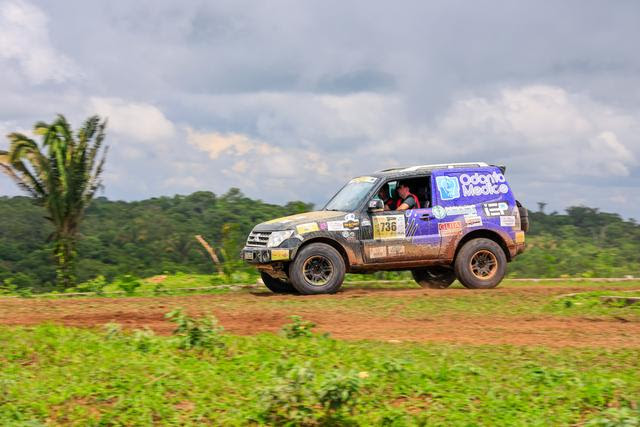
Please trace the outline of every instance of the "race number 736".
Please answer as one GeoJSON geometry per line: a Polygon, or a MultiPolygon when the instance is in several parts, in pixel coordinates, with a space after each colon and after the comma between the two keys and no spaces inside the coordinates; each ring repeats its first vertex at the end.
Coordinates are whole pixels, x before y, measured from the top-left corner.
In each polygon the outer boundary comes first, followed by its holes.
{"type": "Polygon", "coordinates": [[[377,215],[373,217],[373,225],[374,239],[390,239],[405,238],[405,219],[404,215],[377,215]]]}

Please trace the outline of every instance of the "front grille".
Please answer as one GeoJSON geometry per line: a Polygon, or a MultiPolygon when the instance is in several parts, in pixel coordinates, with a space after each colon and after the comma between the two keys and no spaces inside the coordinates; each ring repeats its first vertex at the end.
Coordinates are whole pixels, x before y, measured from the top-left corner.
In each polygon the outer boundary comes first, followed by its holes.
{"type": "Polygon", "coordinates": [[[251,232],[247,240],[246,246],[251,246],[266,247],[269,237],[272,232],[251,232]]]}

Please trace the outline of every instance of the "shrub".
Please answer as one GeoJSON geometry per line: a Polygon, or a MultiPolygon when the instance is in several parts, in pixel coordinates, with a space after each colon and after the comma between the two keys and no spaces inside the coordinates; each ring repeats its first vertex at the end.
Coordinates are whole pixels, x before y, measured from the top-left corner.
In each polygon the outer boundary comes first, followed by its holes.
{"type": "Polygon", "coordinates": [[[223,330],[214,316],[210,316],[201,318],[193,318],[184,313],[181,308],[177,308],[164,316],[177,325],[176,329],[172,333],[179,338],[179,348],[186,349],[190,349],[196,347],[211,349],[220,349],[226,347],[221,335],[223,330]]]}
{"type": "Polygon", "coordinates": [[[123,275],[116,283],[118,288],[125,292],[126,296],[131,296],[135,294],[136,289],[141,286],[140,281],[136,278],[130,275],[123,275]]]}
{"type": "Polygon", "coordinates": [[[154,349],[156,345],[155,336],[154,332],[149,329],[136,329],[131,337],[131,341],[134,347],[138,350],[145,353],[149,352],[154,349]]]}
{"type": "Polygon", "coordinates": [[[261,400],[263,408],[261,415],[264,421],[278,425],[301,425],[310,424],[315,419],[314,414],[313,405],[318,403],[316,397],[313,391],[312,385],[315,378],[315,372],[307,365],[301,366],[295,366],[289,369],[279,381],[274,385],[266,389],[262,393],[261,400]]]}
{"type": "Polygon", "coordinates": [[[361,385],[361,378],[365,375],[359,375],[354,372],[346,374],[334,373],[330,378],[321,385],[318,394],[318,398],[326,412],[327,416],[333,416],[344,409],[349,409],[349,412],[352,412],[357,400],[361,385]]]}
{"type": "Polygon", "coordinates": [[[104,295],[104,287],[108,284],[104,276],[100,275],[85,282],[79,284],[74,287],[76,288],[70,288],[69,291],[74,292],[92,292],[98,295],[104,295]]]}
{"type": "Polygon", "coordinates": [[[346,374],[336,372],[315,388],[316,378],[315,371],[306,364],[302,366],[284,367],[277,368],[281,379],[274,385],[266,389],[262,393],[261,400],[263,408],[261,415],[263,421],[277,425],[315,425],[319,423],[329,425],[345,425],[350,423],[345,418],[344,410],[348,409],[352,413],[361,389],[361,380],[365,375],[350,372],[346,374]]]}
{"type": "Polygon", "coordinates": [[[309,321],[304,320],[301,316],[294,315],[290,316],[292,323],[282,326],[282,331],[286,337],[291,339],[300,338],[309,338],[313,336],[312,330],[316,325],[309,321]]]}
{"type": "Polygon", "coordinates": [[[623,407],[624,408],[610,408],[603,411],[596,417],[588,421],[585,425],[595,427],[595,426],[602,427],[635,427],[640,426],[640,410],[635,410],[623,407]]]}

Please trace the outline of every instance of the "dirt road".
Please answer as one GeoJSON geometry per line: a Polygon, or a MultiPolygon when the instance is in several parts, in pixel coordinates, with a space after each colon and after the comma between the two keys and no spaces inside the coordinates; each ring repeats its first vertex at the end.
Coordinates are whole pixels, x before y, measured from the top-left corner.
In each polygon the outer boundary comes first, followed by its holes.
{"type": "Polygon", "coordinates": [[[97,327],[109,322],[117,322],[128,328],[150,328],[158,333],[169,334],[174,326],[164,319],[164,314],[177,307],[182,307],[193,316],[210,313],[216,316],[227,331],[237,334],[251,334],[278,331],[293,313],[318,324],[317,330],[330,333],[332,337],[343,339],[366,339],[392,341],[448,342],[466,344],[504,344],[558,347],[583,347],[640,348],[640,322],[621,318],[594,316],[563,316],[528,312],[502,314],[499,309],[484,313],[467,313],[464,309],[437,313],[418,309],[406,310],[409,305],[426,298],[434,304],[473,299],[477,295],[488,296],[502,302],[550,299],[555,295],[577,291],[571,288],[539,288],[532,287],[500,288],[482,293],[460,289],[436,290],[410,289],[401,290],[381,289],[350,289],[338,294],[308,297],[275,295],[267,292],[236,292],[218,295],[205,295],[125,298],[83,298],[48,300],[26,299],[0,299],[0,324],[13,325],[33,325],[45,322],[53,322],[70,326],[97,327]]]}

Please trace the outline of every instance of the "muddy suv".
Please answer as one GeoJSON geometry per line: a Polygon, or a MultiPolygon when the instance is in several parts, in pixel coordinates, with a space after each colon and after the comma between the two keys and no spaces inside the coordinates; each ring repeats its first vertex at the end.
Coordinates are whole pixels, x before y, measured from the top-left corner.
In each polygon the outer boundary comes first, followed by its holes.
{"type": "Polygon", "coordinates": [[[257,267],[266,286],[275,293],[298,292],[304,294],[334,293],[339,289],[347,272],[362,273],[384,270],[410,270],[417,283],[428,288],[447,288],[456,278],[467,288],[495,288],[505,276],[507,263],[524,251],[528,220],[527,211],[515,199],[504,175],[506,168],[483,163],[428,165],[389,169],[350,180],[327,204],[322,210],[280,218],[259,224],[252,230],[241,253],[241,258],[257,267]],[[386,209],[378,194],[382,192],[394,196],[399,182],[408,185],[417,202],[415,208],[403,211],[386,209]]]}

